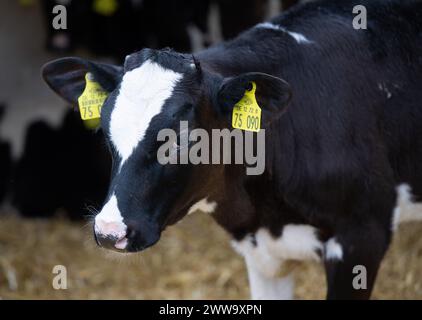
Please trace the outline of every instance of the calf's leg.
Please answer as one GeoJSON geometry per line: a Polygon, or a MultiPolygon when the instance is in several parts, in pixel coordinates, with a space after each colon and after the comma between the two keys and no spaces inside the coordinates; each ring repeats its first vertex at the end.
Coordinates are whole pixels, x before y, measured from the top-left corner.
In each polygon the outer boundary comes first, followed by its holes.
{"type": "Polygon", "coordinates": [[[366,300],[370,298],[380,264],[388,247],[390,240],[391,228],[375,224],[363,226],[349,225],[347,229],[336,236],[336,254],[330,254],[328,248],[325,254],[325,267],[326,271],[328,292],[327,293],[327,299],[353,300],[358,299],[366,300]]]}
{"type": "Polygon", "coordinates": [[[291,275],[282,278],[277,277],[277,272],[269,273],[258,266],[256,262],[250,257],[245,257],[246,264],[247,268],[251,294],[251,298],[254,300],[289,300],[293,299],[294,283],[293,276],[291,275]]]}
{"type": "Polygon", "coordinates": [[[239,242],[233,242],[233,246],[237,252],[244,257],[247,269],[251,295],[252,300],[289,300],[293,299],[294,283],[292,276],[278,277],[277,275],[281,265],[282,261],[271,255],[266,246],[255,242],[252,238],[247,238],[239,242]]]}

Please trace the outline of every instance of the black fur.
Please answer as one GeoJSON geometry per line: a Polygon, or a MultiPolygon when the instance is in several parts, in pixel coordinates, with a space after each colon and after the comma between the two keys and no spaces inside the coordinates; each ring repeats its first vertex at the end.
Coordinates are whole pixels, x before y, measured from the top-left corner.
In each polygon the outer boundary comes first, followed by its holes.
{"type": "Polygon", "coordinates": [[[22,156],[16,162],[16,166],[11,187],[11,194],[12,202],[22,215],[26,217],[49,217],[55,214],[60,210],[72,219],[81,219],[89,214],[88,206],[95,208],[105,200],[109,180],[110,158],[103,142],[103,136],[101,132],[93,132],[84,127],[77,113],[69,109],[63,121],[58,129],[53,128],[43,121],[35,121],[28,127],[22,156]]]}
{"type": "MultiPolygon", "coordinates": [[[[9,143],[0,139],[0,201],[1,203],[10,191],[10,180],[12,176],[13,165],[12,161],[11,152],[11,147],[9,143]]],[[[1,123],[6,107],[6,106],[0,103],[0,123],[1,123]]]]}

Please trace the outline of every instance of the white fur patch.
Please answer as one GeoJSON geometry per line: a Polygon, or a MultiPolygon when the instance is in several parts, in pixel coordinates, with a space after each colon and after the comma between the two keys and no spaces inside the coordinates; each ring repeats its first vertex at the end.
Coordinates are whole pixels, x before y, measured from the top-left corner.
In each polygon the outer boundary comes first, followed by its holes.
{"type": "Polygon", "coordinates": [[[113,194],[109,201],[105,204],[101,211],[95,218],[95,232],[104,236],[111,236],[116,238],[121,239],[126,235],[127,226],[123,222],[123,218],[118,208],[116,196],[113,194]]]}
{"type": "Polygon", "coordinates": [[[414,203],[413,198],[411,191],[411,187],[407,184],[402,184],[397,187],[397,205],[394,211],[393,216],[392,227],[393,231],[397,229],[399,223],[413,221],[422,221],[422,203],[414,203]]]}
{"type": "Polygon", "coordinates": [[[120,89],[119,94],[116,99],[115,107],[111,115],[110,128],[110,138],[122,159],[121,166],[129,157],[135,148],[143,138],[148,127],[153,117],[160,113],[165,102],[172,94],[175,86],[183,75],[165,68],[154,62],[148,60],[139,67],[126,73],[123,78],[120,89]]]}
{"type": "Polygon", "coordinates": [[[325,247],[325,252],[324,250],[326,260],[342,260],[343,258],[343,250],[341,244],[337,242],[336,238],[331,238],[326,242],[325,247]]]}
{"type": "Polygon", "coordinates": [[[207,213],[213,213],[215,210],[217,206],[217,203],[214,201],[209,202],[206,197],[190,207],[187,214],[189,215],[193,213],[198,210],[207,213]]]}
{"type": "Polygon", "coordinates": [[[245,258],[248,274],[248,278],[250,285],[251,298],[254,300],[289,300],[293,299],[294,291],[294,280],[292,275],[285,277],[281,278],[269,277],[261,273],[259,269],[256,268],[256,263],[250,258],[245,258]]]}
{"type": "Polygon", "coordinates": [[[314,43],[307,38],[307,37],[302,34],[295,32],[289,31],[285,28],[279,25],[274,24],[269,22],[265,22],[257,25],[256,26],[257,28],[261,28],[275,30],[284,32],[288,34],[293,38],[295,39],[297,43],[302,44],[309,44],[314,43]]]}
{"type": "Polygon", "coordinates": [[[233,241],[232,245],[237,252],[245,257],[251,288],[251,294],[253,299],[289,299],[293,297],[293,281],[290,277],[278,279],[276,277],[280,267],[285,260],[321,260],[316,251],[322,251],[323,247],[322,243],[318,239],[316,233],[316,229],[307,225],[295,225],[291,224],[284,227],[281,237],[275,239],[267,229],[261,229],[253,236],[247,237],[240,242],[233,241]]]}
{"type": "Polygon", "coordinates": [[[242,255],[255,255],[256,261],[262,261],[262,268],[270,268],[269,273],[273,272],[273,267],[267,262],[274,259],[281,260],[321,260],[317,252],[322,251],[323,247],[322,243],[318,239],[316,233],[316,229],[308,225],[299,225],[289,224],[284,227],[281,237],[275,238],[271,235],[269,231],[265,229],[261,229],[255,234],[256,246],[254,246],[250,238],[246,238],[239,242],[235,242],[234,245],[235,249],[242,255]]]}
{"type": "Polygon", "coordinates": [[[386,94],[387,99],[388,99],[392,98],[392,94],[390,90],[389,89],[386,84],[380,83],[378,85],[378,89],[386,94]]]}
{"type": "Polygon", "coordinates": [[[281,238],[274,239],[269,232],[263,229],[259,230],[256,235],[256,239],[259,247],[262,244],[268,248],[266,249],[280,259],[306,260],[310,259],[314,260],[318,260],[320,259],[317,253],[318,250],[322,250],[322,244],[318,239],[316,233],[316,229],[308,225],[297,225],[289,224],[284,227],[281,238]]]}
{"type": "Polygon", "coordinates": [[[260,300],[264,299],[273,300],[278,299],[289,300],[293,298],[294,284],[293,278],[290,276],[283,278],[277,278],[277,274],[283,261],[270,252],[262,241],[261,245],[255,237],[257,246],[254,243],[253,237],[251,236],[239,242],[233,241],[232,244],[234,249],[245,258],[245,261],[248,273],[248,278],[250,286],[251,298],[255,300],[260,300]]]}
{"type": "MultiPolygon", "coordinates": [[[[264,276],[268,278],[275,277],[279,269],[280,265],[282,261],[273,252],[269,251],[269,249],[265,242],[261,239],[262,242],[258,243],[258,239],[255,238],[256,246],[253,241],[252,237],[247,237],[240,241],[232,241],[232,245],[236,252],[243,256],[248,264],[250,264],[253,262],[254,269],[264,276]]],[[[265,234],[269,231],[261,229],[265,234]]],[[[261,233],[261,230],[257,231],[261,233]]]]}

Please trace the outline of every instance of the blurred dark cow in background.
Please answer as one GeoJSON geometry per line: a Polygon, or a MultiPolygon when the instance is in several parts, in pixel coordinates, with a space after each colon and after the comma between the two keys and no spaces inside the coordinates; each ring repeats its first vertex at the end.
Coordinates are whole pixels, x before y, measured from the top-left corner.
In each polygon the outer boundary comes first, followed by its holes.
{"type": "MultiPolygon", "coordinates": [[[[128,56],[123,66],[107,66],[77,58],[63,58],[47,64],[42,71],[48,85],[70,103],[75,104],[84,87],[84,76],[88,71],[110,93],[102,109],[102,128],[113,159],[112,177],[106,202],[95,220],[95,236],[99,245],[118,251],[133,252],[145,249],[158,241],[163,230],[197,208],[210,214],[231,234],[236,248],[246,259],[253,298],[286,298],[292,295],[292,279],[277,277],[279,267],[286,260],[314,259],[325,263],[329,299],[369,299],[379,267],[404,208],[412,207],[411,199],[420,200],[422,196],[422,59],[422,1],[326,0],[302,5],[268,22],[257,25],[233,40],[192,55],[172,51],[146,49],[128,56]],[[266,131],[266,170],[261,176],[246,176],[244,165],[162,165],[157,161],[158,133],[163,128],[178,128],[180,121],[189,121],[189,129],[202,128],[209,132],[216,128],[230,128],[233,107],[250,87],[255,81],[257,100],[262,109],[262,126],[266,131]],[[367,30],[355,30],[352,23],[354,5],[365,5],[371,17],[367,30]],[[356,265],[366,269],[367,285],[361,288],[353,286],[356,265]]],[[[191,143],[180,140],[172,145],[171,152],[180,156],[188,151],[191,143]]]]}
{"type": "Polygon", "coordinates": [[[12,187],[12,203],[22,215],[32,217],[38,216],[45,217],[51,216],[59,210],[66,214],[73,219],[79,219],[89,212],[89,206],[95,207],[103,201],[106,195],[107,187],[111,165],[110,157],[103,142],[103,136],[101,131],[95,132],[89,130],[84,126],[77,113],[69,111],[58,128],[53,128],[46,122],[41,120],[33,122],[28,127],[23,151],[15,166],[12,187]],[[83,185],[79,182],[83,180],[83,185]]]}
{"type": "Polygon", "coordinates": [[[66,5],[68,17],[68,30],[55,30],[51,23],[54,16],[52,8],[63,1],[43,0],[46,25],[48,30],[47,47],[52,50],[59,52],[67,52],[77,47],[84,47],[99,55],[110,55],[120,60],[128,53],[148,45],[158,47],[171,46],[183,51],[192,50],[187,29],[190,24],[197,26],[202,32],[206,31],[207,18],[209,1],[181,0],[133,0],[127,1],[107,0],[110,6],[105,8],[95,5],[100,2],[96,0],[80,1],[71,1],[66,5]]]}
{"type": "MultiPolygon", "coordinates": [[[[6,195],[10,189],[10,180],[12,173],[12,164],[11,149],[10,144],[6,141],[0,140],[0,202],[3,201],[6,195]]],[[[3,118],[3,114],[5,110],[5,106],[0,104],[0,127],[3,118]]]]}
{"type": "Polygon", "coordinates": [[[299,1],[297,0],[149,0],[131,0],[127,1],[109,0],[101,1],[109,4],[108,9],[97,6],[98,0],[70,1],[66,4],[68,15],[68,30],[55,30],[50,22],[54,16],[52,12],[54,6],[64,3],[59,0],[43,0],[46,25],[48,31],[47,48],[60,53],[68,52],[76,47],[83,47],[88,48],[94,53],[104,55],[111,55],[121,61],[128,52],[133,52],[145,47],[157,48],[170,47],[178,51],[186,52],[207,46],[220,39],[213,39],[212,33],[221,29],[221,36],[226,39],[232,38],[242,31],[262,21],[270,15],[275,15],[280,8],[286,9],[299,1]],[[272,2],[274,9],[270,6],[272,2]]]}
{"type": "MultiPolygon", "coordinates": [[[[12,158],[12,142],[0,140],[0,201],[8,200],[23,216],[32,217],[49,217],[60,211],[73,219],[80,219],[90,211],[89,207],[95,207],[102,203],[106,195],[111,165],[110,157],[104,144],[102,132],[89,130],[83,125],[78,115],[72,111],[68,111],[59,127],[54,129],[47,121],[38,120],[28,124],[23,149],[17,158],[12,158]],[[86,182],[80,185],[81,178],[86,182]]],[[[0,120],[6,107],[0,107],[0,120]]]]}

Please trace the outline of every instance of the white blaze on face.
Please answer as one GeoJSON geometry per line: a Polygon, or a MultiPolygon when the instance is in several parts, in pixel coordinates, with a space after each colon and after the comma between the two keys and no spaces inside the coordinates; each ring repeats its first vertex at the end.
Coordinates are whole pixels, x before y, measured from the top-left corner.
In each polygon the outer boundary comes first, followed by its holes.
{"type": "Polygon", "coordinates": [[[117,199],[114,193],[109,200],[104,206],[99,214],[95,218],[95,232],[104,236],[114,237],[118,239],[123,239],[126,235],[127,227],[123,221],[123,218],[118,208],[117,199]]]}
{"type": "Polygon", "coordinates": [[[115,106],[111,114],[110,129],[110,138],[115,147],[122,159],[121,165],[129,158],[135,148],[143,138],[152,118],[160,113],[165,102],[172,95],[174,88],[183,75],[172,70],[166,69],[154,62],[148,60],[139,67],[126,73],[123,77],[119,93],[116,99],[115,106]]]}

